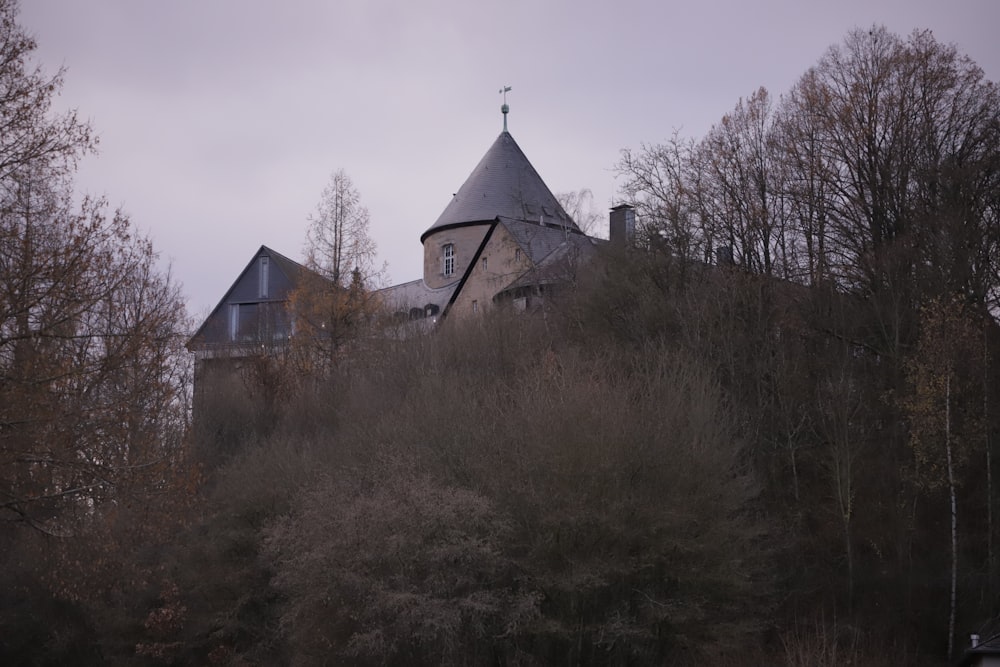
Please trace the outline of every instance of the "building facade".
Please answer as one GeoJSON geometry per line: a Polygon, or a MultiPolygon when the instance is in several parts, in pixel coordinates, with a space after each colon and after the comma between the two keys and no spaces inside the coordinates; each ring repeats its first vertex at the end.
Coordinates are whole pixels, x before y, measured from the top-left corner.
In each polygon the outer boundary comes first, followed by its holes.
{"type": "Polygon", "coordinates": [[[571,278],[577,266],[589,259],[599,241],[584,234],[549,189],[510,133],[504,128],[438,218],[420,237],[424,253],[423,278],[381,290],[380,299],[388,310],[400,314],[467,317],[507,301],[519,309],[527,309],[539,303],[547,291],[571,278]]]}
{"type": "MultiPolygon", "coordinates": [[[[504,128],[437,219],[420,237],[423,248],[423,277],[379,290],[376,296],[382,310],[420,330],[434,326],[446,317],[470,317],[502,303],[521,311],[539,307],[553,290],[575,280],[577,270],[589,261],[602,241],[585,235],[555,197],[506,128],[506,117],[504,128]]],[[[187,347],[201,359],[225,353],[242,357],[289,339],[294,333],[294,321],[287,308],[289,293],[309,270],[263,245],[189,342],[187,347]]],[[[612,243],[629,238],[635,225],[631,208],[624,205],[611,210],[612,243]]]]}

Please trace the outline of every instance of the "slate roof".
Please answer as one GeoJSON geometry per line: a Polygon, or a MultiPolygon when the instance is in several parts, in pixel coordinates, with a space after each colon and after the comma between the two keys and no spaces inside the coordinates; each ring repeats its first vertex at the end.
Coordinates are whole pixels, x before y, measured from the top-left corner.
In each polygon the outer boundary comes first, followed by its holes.
{"type": "Polygon", "coordinates": [[[533,267],[500,292],[504,294],[525,286],[564,282],[573,278],[566,273],[571,272],[578,261],[590,259],[599,241],[580,233],[552,227],[543,227],[521,221],[500,218],[500,222],[511,234],[517,243],[532,261],[533,267]]]}
{"type": "Polygon", "coordinates": [[[188,350],[193,351],[221,341],[213,340],[212,327],[226,318],[223,308],[230,303],[281,303],[287,299],[289,291],[297,285],[302,275],[310,271],[308,268],[262,244],[252,256],[248,263],[212,311],[186,344],[188,350]],[[273,288],[269,297],[260,298],[255,296],[251,298],[239,297],[236,293],[244,278],[256,265],[260,256],[268,256],[275,271],[272,276],[273,288]]]}
{"type": "Polygon", "coordinates": [[[579,232],[579,228],[553,195],[511,135],[504,130],[494,142],[433,225],[421,235],[421,243],[436,230],[473,223],[491,222],[500,217],[560,226],[579,232]]]}
{"type": "Polygon", "coordinates": [[[530,259],[533,264],[537,265],[563,244],[568,243],[576,244],[580,243],[591,244],[591,239],[578,230],[575,225],[571,228],[548,226],[541,226],[536,223],[529,221],[500,217],[499,221],[507,230],[530,259]]]}
{"type": "Polygon", "coordinates": [[[262,245],[256,256],[260,256],[262,252],[268,254],[273,262],[274,262],[293,284],[297,284],[301,274],[311,271],[301,264],[273,250],[266,246],[262,245]]]}
{"type": "Polygon", "coordinates": [[[429,305],[434,305],[443,311],[457,286],[457,282],[442,288],[435,289],[428,287],[422,278],[408,282],[396,285],[378,290],[377,294],[382,302],[390,310],[407,309],[413,307],[425,308],[429,305]]]}

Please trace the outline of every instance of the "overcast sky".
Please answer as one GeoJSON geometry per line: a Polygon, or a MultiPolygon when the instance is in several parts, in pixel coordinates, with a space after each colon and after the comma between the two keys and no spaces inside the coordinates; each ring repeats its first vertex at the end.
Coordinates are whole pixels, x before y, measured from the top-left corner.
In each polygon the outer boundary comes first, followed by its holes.
{"type": "Polygon", "coordinates": [[[372,233],[392,284],[418,278],[423,267],[419,235],[432,224],[502,128],[499,88],[511,85],[509,130],[554,193],[590,188],[600,209],[607,209],[615,189],[613,167],[622,148],[663,141],[675,130],[697,139],[744,97],[763,85],[775,96],[785,93],[806,69],[852,28],[881,24],[901,36],[923,27],[977,61],[992,81],[1000,81],[1000,0],[665,0],[600,2],[585,0],[398,0],[394,2],[355,0],[22,0],[20,21],[38,40],[37,60],[51,73],[63,64],[69,69],[57,109],[76,107],[101,135],[100,154],[85,161],[77,178],[77,188],[123,206],[154,243],[185,288],[191,314],[201,319],[216,304],[261,243],[300,261],[307,222],[332,171],[342,167],[351,176],[372,216],[372,233]]]}

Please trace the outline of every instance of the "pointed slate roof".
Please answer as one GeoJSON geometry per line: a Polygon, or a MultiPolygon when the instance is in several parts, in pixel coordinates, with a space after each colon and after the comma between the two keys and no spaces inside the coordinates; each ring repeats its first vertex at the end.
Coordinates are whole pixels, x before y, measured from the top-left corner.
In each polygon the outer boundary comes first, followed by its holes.
{"type": "Polygon", "coordinates": [[[509,132],[503,130],[437,220],[421,237],[421,243],[431,234],[442,229],[478,223],[491,222],[501,217],[559,226],[575,231],[580,231],[538,174],[509,132]]]}

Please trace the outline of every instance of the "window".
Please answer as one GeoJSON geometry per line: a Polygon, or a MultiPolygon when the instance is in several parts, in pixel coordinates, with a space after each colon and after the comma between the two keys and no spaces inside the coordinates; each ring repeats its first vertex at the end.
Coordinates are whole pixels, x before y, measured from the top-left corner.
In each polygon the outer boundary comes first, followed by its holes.
{"type": "Polygon", "coordinates": [[[488,260],[485,256],[482,259],[482,268],[484,272],[487,271],[488,267],[488,260]]]}
{"type": "Polygon", "coordinates": [[[258,308],[259,304],[254,303],[248,304],[238,304],[238,328],[236,338],[239,342],[255,342],[261,339],[260,322],[258,308]]]}
{"type": "Polygon", "coordinates": [[[519,249],[515,249],[515,256],[514,258],[516,262],[519,262],[521,258],[521,250],[519,249]]]}
{"type": "Polygon", "coordinates": [[[269,282],[269,258],[265,256],[261,256],[259,259],[259,297],[264,298],[268,298],[269,282]]]}
{"type": "MultiPolygon", "coordinates": [[[[273,328],[274,324],[264,321],[271,311],[267,308],[268,304],[244,303],[242,304],[229,304],[229,316],[228,327],[229,339],[233,342],[248,342],[260,340],[267,336],[269,328],[273,328]]],[[[280,325],[284,330],[284,324],[280,325]]]]}
{"type": "Polygon", "coordinates": [[[478,311],[478,301],[473,299],[472,304],[472,309],[473,313],[477,313],[478,311]]]}
{"type": "Polygon", "coordinates": [[[443,246],[443,272],[444,276],[452,276],[455,272],[455,260],[454,245],[450,243],[443,246]]]}
{"type": "Polygon", "coordinates": [[[283,304],[272,302],[256,304],[259,336],[261,340],[283,341],[289,337],[290,331],[290,325],[287,312],[283,304]]]}

